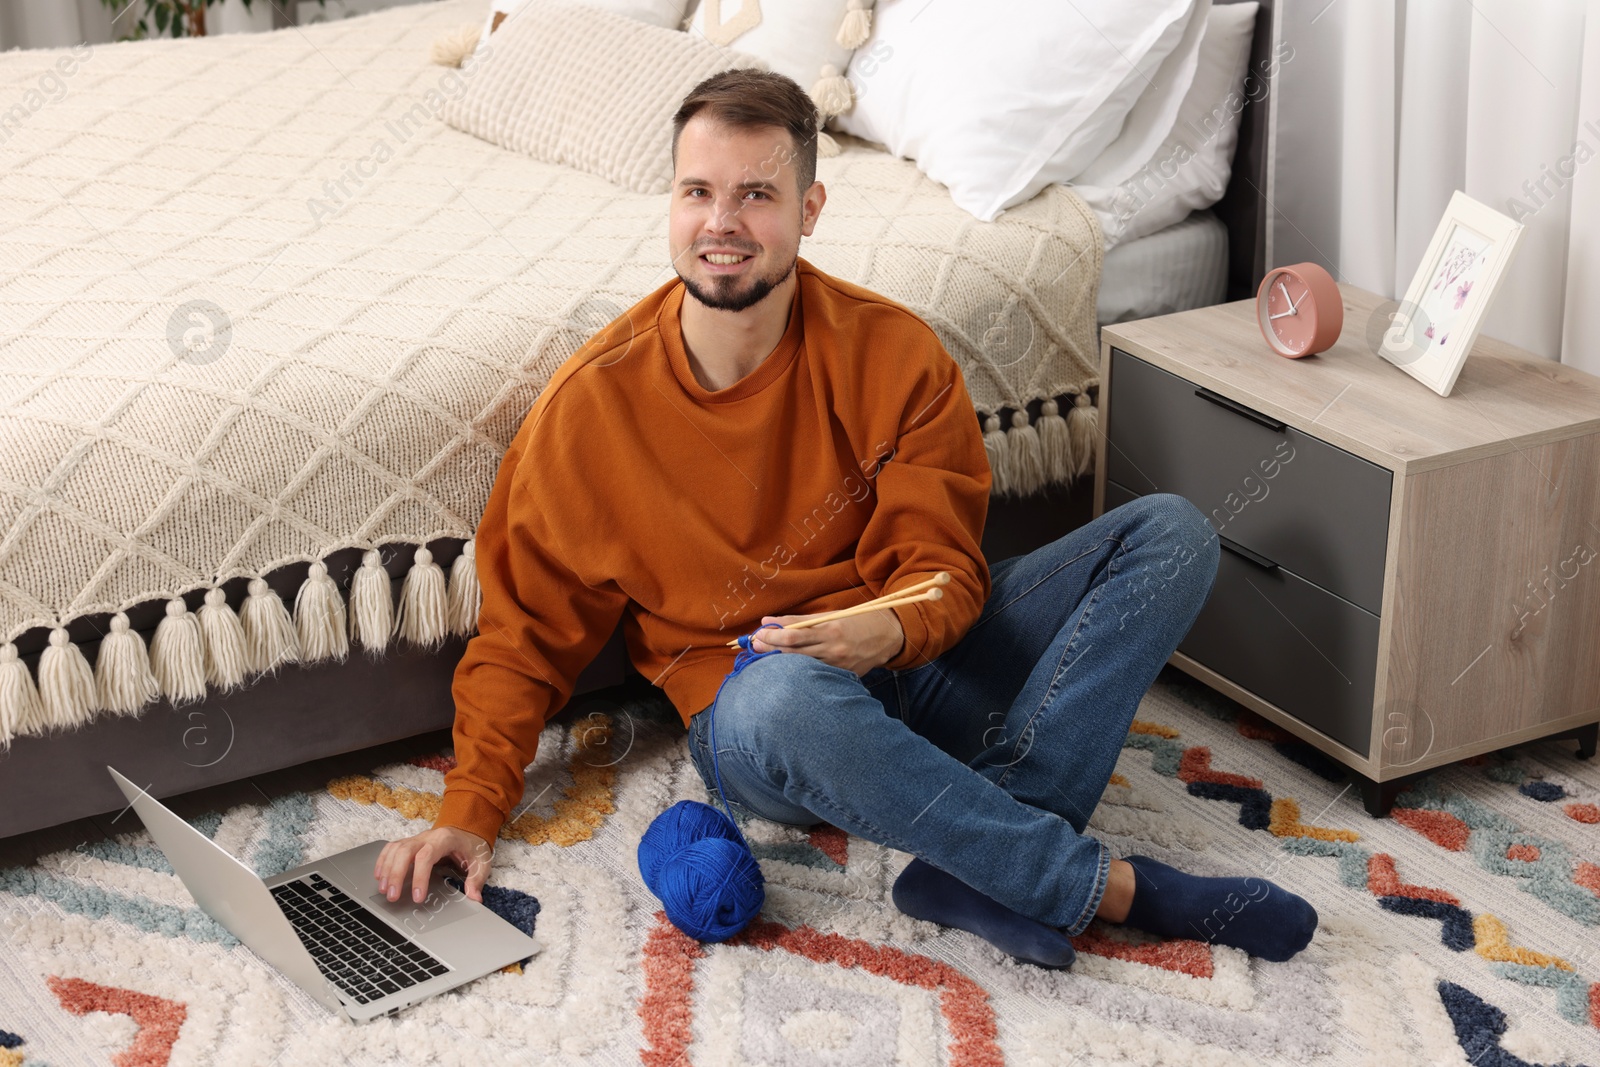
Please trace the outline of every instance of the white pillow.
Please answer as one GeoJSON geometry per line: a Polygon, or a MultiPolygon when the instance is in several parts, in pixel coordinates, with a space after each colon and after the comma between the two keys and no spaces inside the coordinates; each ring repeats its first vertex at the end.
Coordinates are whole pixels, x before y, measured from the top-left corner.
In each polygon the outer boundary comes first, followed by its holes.
{"type": "Polygon", "coordinates": [[[856,46],[863,42],[869,25],[871,0],[697,0],[687,31],[721,47],[732,48],[765,61],[771,70],[787,75],[812,95],[824,117],[835,114],[849,106],[849,84],[843,77],[856,46]],[[852,12],[850,29],[845,29],[846,15],[852,12]]]}
{"type": "Polygon", "coordinates": [[[850,77],[860,88],[855,107],[835,121],[842,131],[883,144],[893,153],[915,160],[922,171],[948,187],[955,202],[981,219],[994,220],[1005,208],[1029,199],[1048,184],[1078,174],[1116,138],[1129,111],[1182,39],[1196,0],[1010,0],[1000,16],[993,5],[944,0],[895,0],[878,5],[872,39],[856,53],[850,77]]]}
{"type": "MultiPolygon", "coordinates": [[[[682,29],[686,20],[689,0],[574,0],[584,6],[594,7],[653,25],[673,29],[682,29]]],[[[527,2],[544,2],[544,0],[491,0],[481,35],[479,48],[487,40],[496,26],[495,17],[498,13],[508,18],[527,2]]]]}
{"type": "Polygon", "coordinates": [[[1148,162],[1175,126],[1179,109],[1192,85],[1198,65],[1201,42],[1206,33],[1212,0],[1197,0],[1178,44],[1165,59],[1126,117],[1119,134],[1093,161],[1076,173],[1059,177],[1059,181],[1098,185],[1114,185],[1129,177],[1148,162]]]}
{"type": "Polygon", "coordinates": [[[1248,87],[1245,82],[1258,3],[1214,3],[1208,14],[1196,72],[1169,133],[1157,150],[1136,167],[1115,166],[1098,160],[1072,184],[1099,217],[1106,236],[1106,248],[1158,231],[1220,201],[1228,183],[1238,133],[1239,117],[1248,93],[1254,97],[1266,86],[1264,81],[1248,87]]]}

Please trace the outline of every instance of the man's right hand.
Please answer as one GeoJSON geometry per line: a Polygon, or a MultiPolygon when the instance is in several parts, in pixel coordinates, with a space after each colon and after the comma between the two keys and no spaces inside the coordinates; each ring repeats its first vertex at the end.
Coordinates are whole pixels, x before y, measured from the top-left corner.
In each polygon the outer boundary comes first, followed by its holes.
{"type": "Polygon", "coordinates": [[[482,902],[481,890],[487,879],[492,862],[493,850],[489,843],[476,835],[456,827],[443,826],[433,828],[408,838],[390,841],[379,855],[373,871],[379,888],[391,902],[398,900],[409,880],[413,902],[420,903],[426,899],[431,870],[441,860],[448,861],[465,874],[464,886],[466,895],[473,900],[482,902]]]}

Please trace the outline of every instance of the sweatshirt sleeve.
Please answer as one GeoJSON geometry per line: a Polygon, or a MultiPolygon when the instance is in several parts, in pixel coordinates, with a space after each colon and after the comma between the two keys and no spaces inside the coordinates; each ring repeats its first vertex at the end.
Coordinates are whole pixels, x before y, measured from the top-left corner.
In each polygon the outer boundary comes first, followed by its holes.
{"type": "Polygon", "coordinates": [[[948,571],[952,577],[942,599],[894,608],[906,637],[902,649],[884,665],[896,671],[921,666],[953,646],[976,621],[991,590],[989,571],[980,549],[992,478],[974,408],[958,366],[925,326],[920,332],[934,351],[902,402],[895,400],[897,420],[887,428],[893,448],[876,472],[877,506],[857,544],[857,569],[876,597],[948,571]]]}
{"type": "Polygon", "coordinates": [[[533,759],[542,727],[570,698],[577,676],[611,636],[628,600],[613,582],[596,589],[585,584],[563,558],[558,529],[551,528],[550,515],[559,513],[559,501],[552,500],[563,483],[550,470],[523,463],[529,431],[517,435],[502,463],[478,529],[475,546],[482,597],[478,633],[471,638],[453,676],[455,766],[445,776],[445,793],[435,825],[460,827],[492,843],[524,790],[524,769],[533,759]]]}

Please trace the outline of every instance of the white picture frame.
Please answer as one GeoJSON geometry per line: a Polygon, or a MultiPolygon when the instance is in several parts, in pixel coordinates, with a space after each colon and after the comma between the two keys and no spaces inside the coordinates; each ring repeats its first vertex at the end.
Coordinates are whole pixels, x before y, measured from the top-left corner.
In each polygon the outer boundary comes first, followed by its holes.
{"type": "Polygon", "coordinates": [[[1524,227],[1514,220],[1458,191],[1454,193],[1399,308],[1380,343],[1378,354],[1444,397],[1450,393],[1478,335],[1480,325],[1512,257],[1524,227]]]}

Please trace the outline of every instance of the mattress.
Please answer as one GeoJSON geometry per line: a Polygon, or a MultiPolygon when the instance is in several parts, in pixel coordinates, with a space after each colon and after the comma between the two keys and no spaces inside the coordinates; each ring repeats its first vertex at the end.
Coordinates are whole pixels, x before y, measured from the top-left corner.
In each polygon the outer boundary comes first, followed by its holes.
{"type": "Polygon", "coordinates": [[[1221,303],[1225,296],[1228,264],[1227,228],[1210,210],[1201,210],[1164,229],[1112,248],[1106,253],[1097,303],[1097,322],[1101,326],[1221,303]]]}

